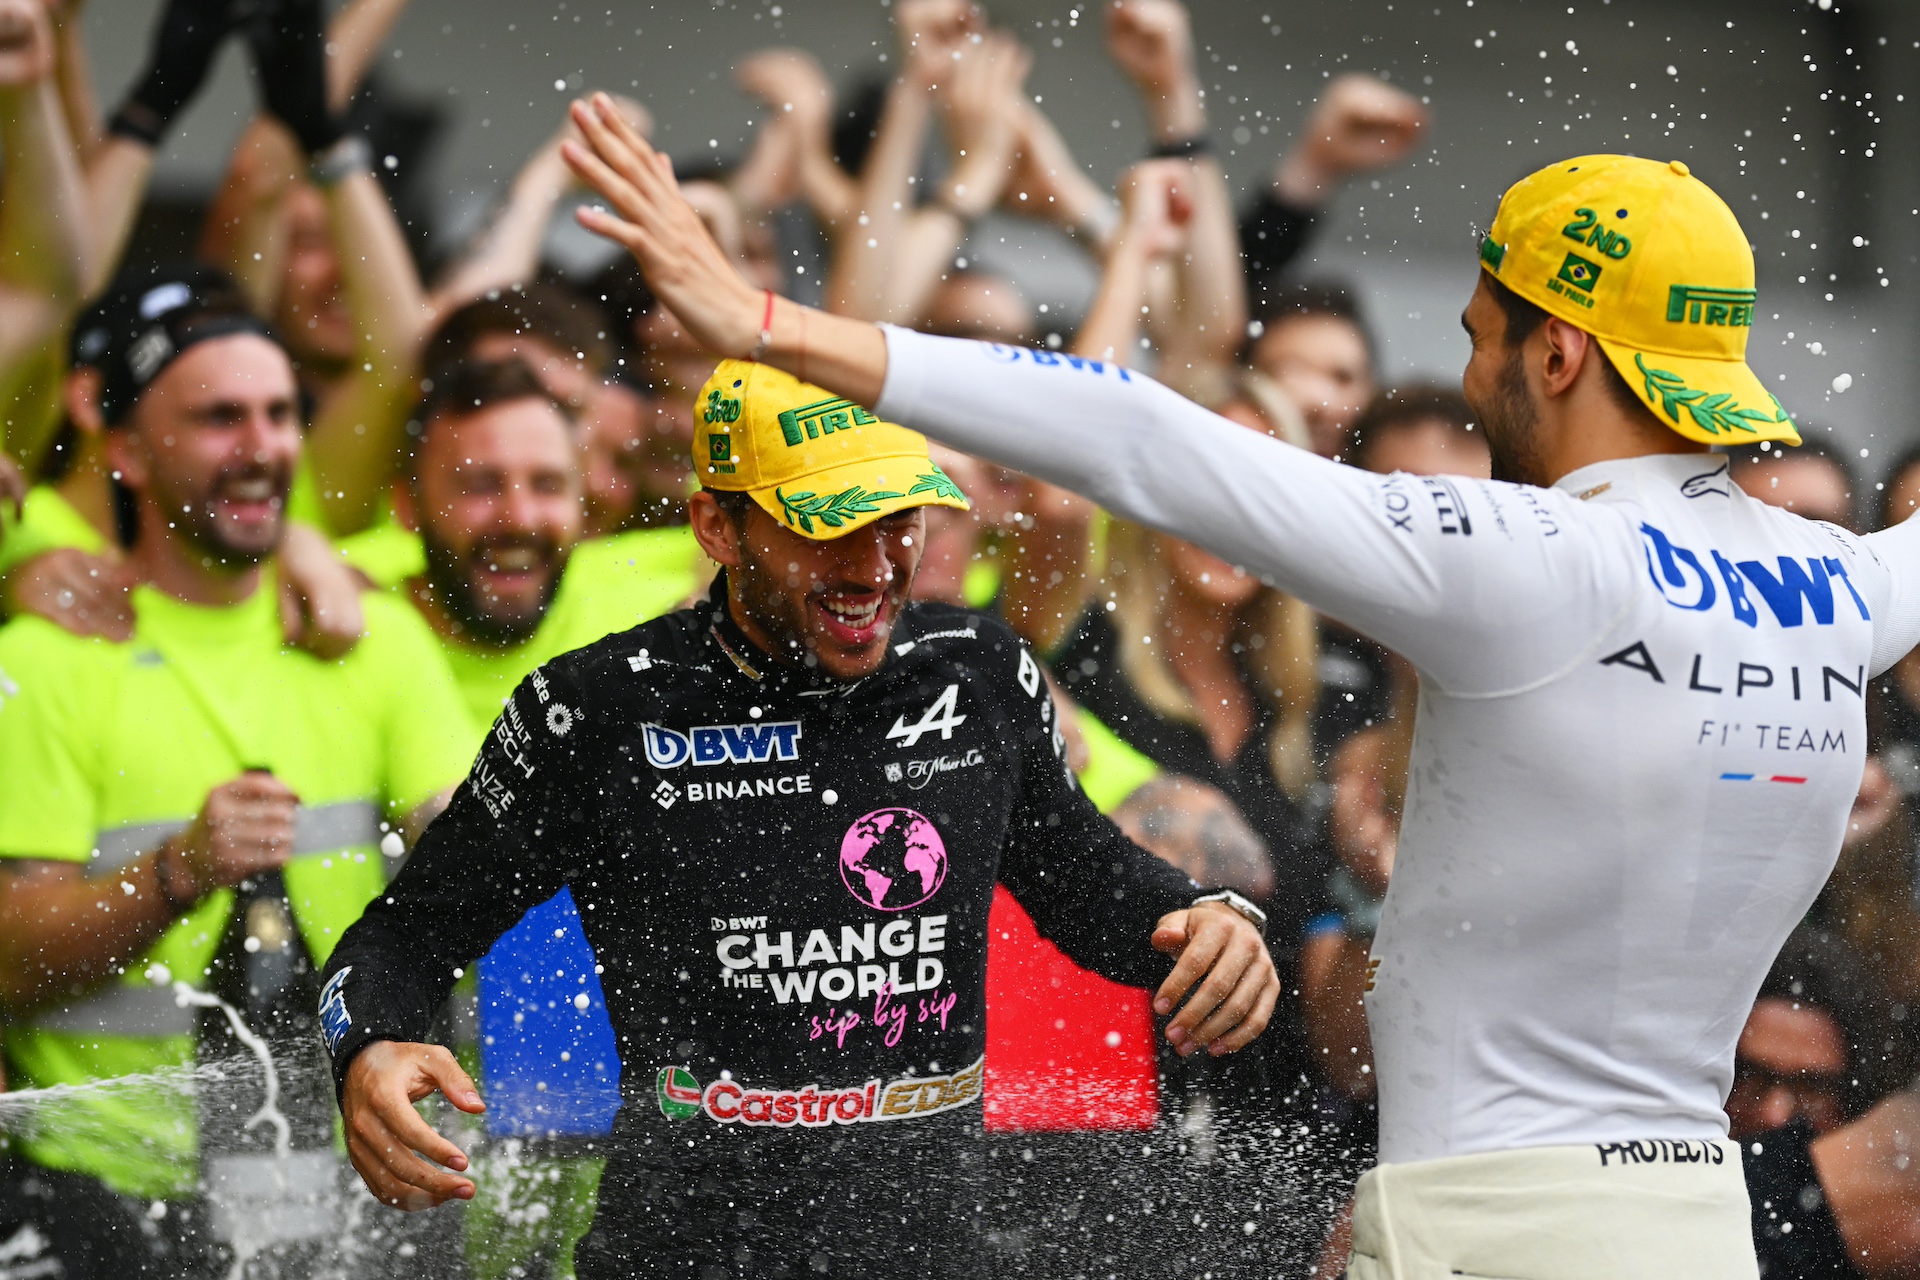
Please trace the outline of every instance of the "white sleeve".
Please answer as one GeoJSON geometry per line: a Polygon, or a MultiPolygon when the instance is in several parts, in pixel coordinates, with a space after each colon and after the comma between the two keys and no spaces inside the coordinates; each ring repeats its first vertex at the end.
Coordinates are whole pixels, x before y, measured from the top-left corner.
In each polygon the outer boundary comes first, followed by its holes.
{"type": "Polygon", "coordinates": [[[960,449],[1080,492],[1116,514],[1201,545],[1405,655],[1425,676],[1456,697],[1516,692],[1559,674],[1602,637],[1629,602],[1628,570],[1639,561],[1637,536],[1615,512],[1583,506],[1560,492],[1449,477],[1384,476],[1333,463],[1218,417],[1146,377],[1108,364],[1043,351],[940,338],[888,327],[888,377],[876,412],[960,449]]]}
{"type": "Polygon", "coordinates": [[[1874,645],[1870,673],[1876,676],[1894,665],[1920,643],[1920,517],[1911,519],[1859,540],[1865,554],[1853,556],[1852,571],[1869,606],[1874,626],[1874,645]]]}

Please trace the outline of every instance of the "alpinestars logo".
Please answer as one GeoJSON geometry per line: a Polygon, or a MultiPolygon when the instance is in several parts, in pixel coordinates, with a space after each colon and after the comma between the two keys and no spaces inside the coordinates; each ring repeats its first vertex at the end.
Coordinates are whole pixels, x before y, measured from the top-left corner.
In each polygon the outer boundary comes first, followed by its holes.
{"type": "Polygon", "coordinates": [[[899,739],[903,748],[910,749],[916,746],[925,734],[938,729],[943,740],[951,740],[954,729],[965,723],[968,717],[957,712],[958,684],[949,684],[941,695],[926,710],[918,721],[912,725],[906,724],[902,713],[885,736],[888,741],[899,739]]]}

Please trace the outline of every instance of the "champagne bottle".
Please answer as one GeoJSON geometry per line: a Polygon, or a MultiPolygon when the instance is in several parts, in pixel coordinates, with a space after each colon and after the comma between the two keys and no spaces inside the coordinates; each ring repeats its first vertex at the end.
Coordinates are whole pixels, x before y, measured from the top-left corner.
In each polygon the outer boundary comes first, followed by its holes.
{"type": "Polygon", "coordinates": [[[318,969],[300,935],[280,870],[259,873],[235,886],[233,911],[209,972],[210,990],[240,1019],[272,1059],[278,1097],[269,1098],[268,1075],[257,1048],[238,1035],[225,1008],[200,1011],[200,1063],[220,1066],[224,1079],[202,1077],[199,1114],[203,1190],[212,1211],[214,1234],[239,1256],[268,1260],[268,1271],[282,1275],[308,1271],[317,1262],[320,1242],[338,1232],[338,1161],[334,1151],[334,1098],[330,1071],[321,1048],[317,1009],[320,993],[318,969]],[[278,1119],[285,1119],[287,1148],[281,1150],[278,1119]]]}

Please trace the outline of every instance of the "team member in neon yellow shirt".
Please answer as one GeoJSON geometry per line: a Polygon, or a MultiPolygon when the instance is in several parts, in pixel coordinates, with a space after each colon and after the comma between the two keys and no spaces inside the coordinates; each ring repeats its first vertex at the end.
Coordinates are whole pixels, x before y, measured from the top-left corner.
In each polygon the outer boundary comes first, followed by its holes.
{"type": "Polygon", "coordinates": [[[439,638],[475,727],[474,746],[522,678],[547,660],[674,609],[694,591],[697,550],[684,528],[638,531],[584,544],[581,481],[572,421],[531,369],[517,360],[459,365],[443,371],[414,419],[419,425],[404,483],[396,487],[393,506],[402,524],[418,533],[425,563],[401,588],[439,638]]]}
{"type": "MultiPolygon", "coordinates": [[[[320,963],[382,885],[381,826],[417,824],[463,774],[472,742],[452,681],[427,629],[398,600],[366,597],[366,635],[348,656],[331,664],[283,645],[272,580],[285,525],[284,504],[302,442],[291,362],[256,319],[194,304],[149,319],[133,306],[117,316],[101,399],[112,463],[138,504],[138,536],[126,559],[136,578],[132,640],[83,639],[33,616],[0,628],[0,990],[9,1078],[19,1086],[72,1085],[193,1065],[192,1017],[166,984],[202,985],[231,908],[230,886],[265,868],[283,867],[297,927],[320,963]]],[[[194,1099],[169,1088],[130,1088],[72,1101],[72,1120],[20,1144],[29,1160],[95,1177],[122,1195],[187,1202],[198,1190],[194,1099]]]]}

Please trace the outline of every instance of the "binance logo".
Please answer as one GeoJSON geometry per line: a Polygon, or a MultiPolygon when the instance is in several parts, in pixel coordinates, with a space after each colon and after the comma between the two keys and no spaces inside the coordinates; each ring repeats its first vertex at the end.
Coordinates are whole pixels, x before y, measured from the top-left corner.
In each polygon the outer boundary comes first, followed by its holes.
{"type": "Polygon", "coordinates": [[[1377,958],[1370,958],[1367,966],[1364,990],[1371,993],[1375,988],[1377,972],[1382,962],[1377,958]]]}

